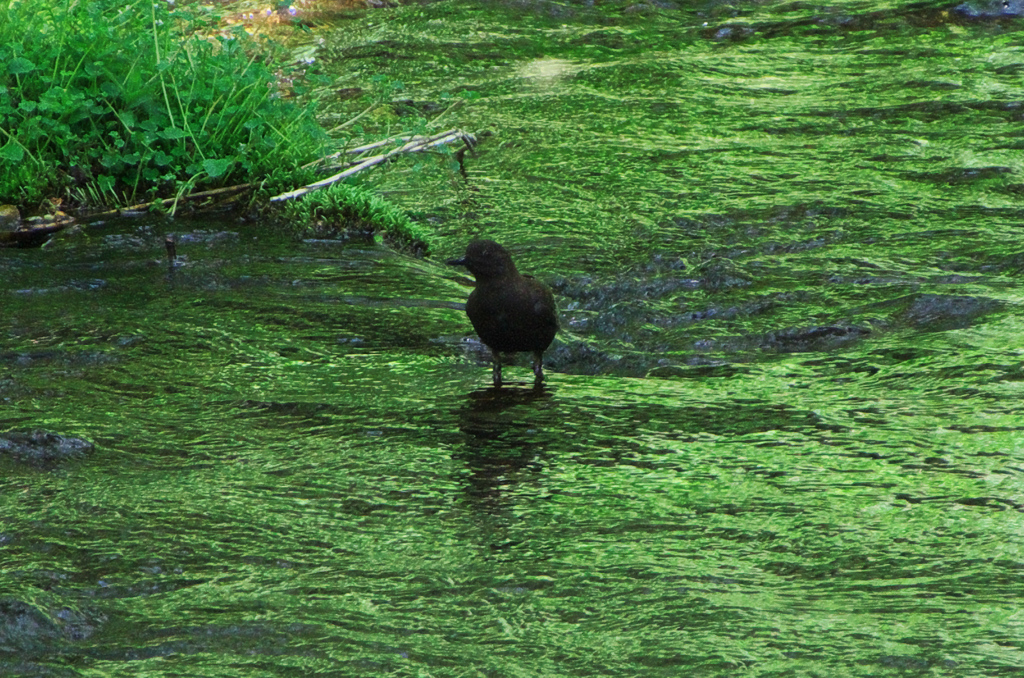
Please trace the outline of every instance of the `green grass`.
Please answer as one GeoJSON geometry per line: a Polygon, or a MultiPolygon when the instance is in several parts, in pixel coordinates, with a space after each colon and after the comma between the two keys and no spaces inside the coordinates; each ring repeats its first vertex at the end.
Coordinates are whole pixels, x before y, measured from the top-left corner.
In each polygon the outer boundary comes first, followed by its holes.
{"type": "Polygon", "coordinates": [[[254,181],[282,168],[297,167],[318,155],[329,139],[316,122],[311,107],[301,107],[281,99],[263,46],[259,50],[242,30],[225,36],[191,9],[178,9],[164,0],[64,2],[31,0],[0,10],[0,201],[32,206],[43,198],[62,197],[80,205],[126,205],[203,189],[254,181]]]}

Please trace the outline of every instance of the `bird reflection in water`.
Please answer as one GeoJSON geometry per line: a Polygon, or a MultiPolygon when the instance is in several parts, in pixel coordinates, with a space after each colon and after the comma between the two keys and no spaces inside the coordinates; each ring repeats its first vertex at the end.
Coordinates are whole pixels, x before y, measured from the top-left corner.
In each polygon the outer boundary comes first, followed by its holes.
{"type": "Polygon", "coordinates": [[[553,435],[559,430],[553,389],[543,386],[536,386],[529,388],[494,388],[480,389],[467,395],[467,400],[459,412],[459,428],[465,435],[465,447],[454,454],[454,458],[464,463],[469,471],[467,493],[492,511],[503,504],[502,497],[516,484],[535,475],[542,467],[541,462],[551,444],[553,435]]]}

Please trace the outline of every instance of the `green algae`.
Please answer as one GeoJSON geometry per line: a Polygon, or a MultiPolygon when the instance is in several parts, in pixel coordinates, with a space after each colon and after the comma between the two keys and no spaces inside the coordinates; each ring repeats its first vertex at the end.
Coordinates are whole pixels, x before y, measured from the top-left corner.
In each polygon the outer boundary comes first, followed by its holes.
{"type": "Polygon", "coordinates": [[[112,226],[88,248],[4,253],[0,382],[5,428],[46,428],[97,442],[93,456],[49,471],[5,465],[0,503],[5,595],[31,602],[40,590],[102,622],[79,641],[45,630],[31,657],[0,656],[4,669],[53,674],[637,676],[1016,676],[1021,670],[1022,357],[1020,192],[1021,28],[1012,22],[968,22],[938,3],[707,3],[672,6],[442,3],[372,11],[325,34],[323,55],[343,86],[368,86],[379,73],[405,84],[395,109],[417,116],[466,89],[477,95],[444,118],[481,139],[462,173],[406,157],[363,180],[432,230],[432,255],[418,260],[370,243],[282,242],[256,224],[112,226]],[[528,367],[509,367],[507,389],[487,389],[488,366],[462,310],[467,281],[441,263],[479,234],[509,245],[520,268],[553,284],[564,330],[549,356],[544,389],[530,388],[528,367]],[[181,267],[165,270],[161,234],[178,228],[181,267]]]}

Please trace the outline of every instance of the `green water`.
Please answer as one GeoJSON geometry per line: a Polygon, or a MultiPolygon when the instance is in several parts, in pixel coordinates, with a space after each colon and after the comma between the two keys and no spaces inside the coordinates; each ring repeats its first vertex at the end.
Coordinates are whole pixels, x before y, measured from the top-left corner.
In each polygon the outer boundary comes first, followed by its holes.
{"type": "Polygon", "coordinates": [[[405,111],[443,111],[445,94],[470,89],[480,97],[443,119],[481,136],[463,177],[431,159],[394,164],[370,183],[437,231],[432,257],[419,261],[374,245],[294,243],[250,223],[189,221],[109,224],[69,248],[0,252],[0,430],[47,429],[92,440],[98,448],[85,458],[38,466],[0,458],[0,674],[51,676],[1016,676],[1024,672],[1024,415],[1022,280],[1024,276],[1024,19],[967,23],[937,4],[716,4],[660,9],[443,2],[366,13],[326,31],[319,57],[342,87],[365,87],[381,72],[404,83],[405,111]],[[441,263],[479,234],[507,243],[521,268],[553,285],[565,330],[547,355],[547,385],[535,391],[526,361],[505,371],[511,388],[489,389],[489,368],[458,305],[469,294],[462,273],[441,263]],[[176,232],[185,264],[170,273],[162,262],[164,232],[176,232]]]}

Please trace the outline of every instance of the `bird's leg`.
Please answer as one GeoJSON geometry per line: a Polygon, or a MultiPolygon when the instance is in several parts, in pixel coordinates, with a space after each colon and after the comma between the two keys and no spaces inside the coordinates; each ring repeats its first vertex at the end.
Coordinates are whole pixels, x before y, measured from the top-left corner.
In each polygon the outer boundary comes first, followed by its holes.
{"type": "Polygon", "coordinates": [[[535,384],[539,384],[543,381],[542,360],[543,351],[533,351],[533,369],[535,376],[535,384]]]}
{"type": "Polygon", "coordinates": [[[493,370],[492,374],[493,384],[496,388],[500,388],[502,385],[502,370],[500,353],[496,350],[492,350],[492,355],[494,362],[493,370]]]}

